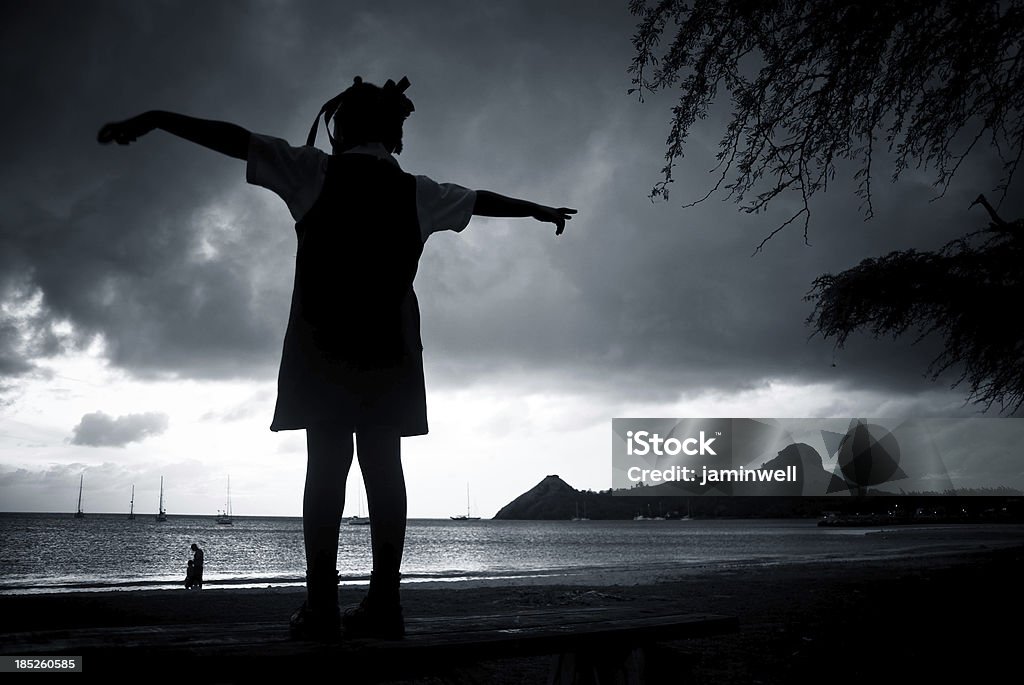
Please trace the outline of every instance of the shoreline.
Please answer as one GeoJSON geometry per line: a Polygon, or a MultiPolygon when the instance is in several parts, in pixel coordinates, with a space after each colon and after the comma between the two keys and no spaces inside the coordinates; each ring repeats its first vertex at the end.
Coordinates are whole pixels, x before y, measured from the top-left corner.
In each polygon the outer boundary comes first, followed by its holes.
{"type": "MultiPolygon", "coordinates": [[[[907,558],[946,557],[1016,546],[1013,540],[1005,539],[978,541],[965,540],[924,543],[916,542],[907,548],[845,554],[805,554],[795,558],[779,555],[710,559],[687,559],[671,563],[659,562],[632,567],[610,566],[569,566],[546,568],[468,571],[414,572],[403,574],[403,588],[412,591],[447,588],[453,589],[557,585],[588,586],[647,585],[678,580],[704,574],[785,566],[844,564],[897,563],[907,558]]],[[[181,593],[183,581],[178,579],[153,578],[105,582],[101,580],[59,583],[40,579],[29,584],[0,587],[0,600],[6,597],[70,596],[77,594],[91,595],[160,592],[181,593]]],[[[305,583],[302,576],[206,577],[203,592],[220,592],[302,589],[305,583]]],[[[340,588],[365,588],[369,581],[369,574],[341,575],[340,588]]],[[[845,535],[894,536],[904,531],[873,528],[861,530],[844,530],[845,535]]]]}
{"type": "MultiPolygon", "coordinates": [[[[1017,631],[998,628],[1000,616],[1013,621],[1024,606],[1024,591],[1018,582],[1024,571],[1024,544],[995,548],[979,545],[976,549],[894,559],[871,559],[852,564],[842,561],[719,568],[649,583],[535,584],[531,585],[411,587],[402,595],[407,617],[468,616],[533,610],[614,606],[631,610],[670,610],[682,613],[714,613],[739,617],[741,628],[736,634],[665,644],[669,654],[701,681],[733,683],[858,682],[922,681],[927,677],[946,683],[955,675],[994,673],[1000,664],[1011,665],[1017,631]]],[[[218,625],[245,622],[285,622],[303,598],[302,587],[191,592],[152,590],[119,592],[0,596],[0,633],[192,624],[203,630],[216,630],[218,625]]],[[[548,661],[543,658],[481,663],[479,681],[506,685],[544,682],[548,661]]],[[[355,604],[363,594],[363,588],[341,587],[342,604],[355,604]]]]}

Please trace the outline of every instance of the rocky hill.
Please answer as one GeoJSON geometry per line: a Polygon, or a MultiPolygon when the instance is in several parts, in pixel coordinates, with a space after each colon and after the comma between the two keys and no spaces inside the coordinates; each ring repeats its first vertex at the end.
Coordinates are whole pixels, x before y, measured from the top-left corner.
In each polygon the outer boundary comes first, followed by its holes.
{"type": "Polygon", "coordinates": [[[517,520],[563,520],[573,518],[578,504],[578,499],[581,493],[570,486],[557,475],[548,475],[534,487],[521,495],[504,507],[495,515],[494,519],[517,520]]]}

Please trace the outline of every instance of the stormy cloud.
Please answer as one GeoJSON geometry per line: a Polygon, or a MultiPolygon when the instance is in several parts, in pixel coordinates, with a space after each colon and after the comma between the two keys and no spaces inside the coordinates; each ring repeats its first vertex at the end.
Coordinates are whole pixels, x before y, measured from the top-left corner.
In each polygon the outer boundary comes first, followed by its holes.
{"type": "MultiPolygon", "coordinates": [[[[208,3],[199,5],[42,2],[11,9],[4,29],[2,76],[11,101],[0,114],[9,137],[0,174],[0,388],[33,370],[41,360],[100,341],[109,364],[140,378],[273,380],[286,321],[294,252],[292,224],[284,205],[268,192],[244,184],[244,165],[157,132],[126,149],[95,144],[98,126],[154,107],[228,121],[299,144],[321,103],[360,75],[376,82],[408,74],[417,110],[406,126],[403,168],[447,181],[581,210],[562,237],[530,221],[475,220],[462,235],[435,235],[427,245],[417,279],[430,384],[449,387],[503,378],[523,370],[551,387],[640,399],[753,388],[776,381],[915,395],[937,389],[924,374],[935,344],[857,340],[837,356],[828,342],[808,338],[806,294],[814,277],[899,248],[933,249],[986,221],[966,210],[971,198],[995,185],[1000,170],[983,157],[968,161],[944,199],[936,203],[928,174],[907,172],[899,185],[876,184],[875,218],[866,224],[853,193],[852,170],[814,204],[809,246],[798,230],[783,233],[752,257],[756,244],[794,211],[783,202],[768,214],[745,215],[714,197],[690,210],[679,206],[707,191],[724,113],[715,111],[691,139],[669,202],[652,203],[646,196],[661,167],[672,97],[656,96],[641,104],[626,92],[634,22],[623,1],[591,4],[524,2],[472,6],[459,3],[208,3]]],[[[946,403],[922,411],[974,411],[946,403]]]]}

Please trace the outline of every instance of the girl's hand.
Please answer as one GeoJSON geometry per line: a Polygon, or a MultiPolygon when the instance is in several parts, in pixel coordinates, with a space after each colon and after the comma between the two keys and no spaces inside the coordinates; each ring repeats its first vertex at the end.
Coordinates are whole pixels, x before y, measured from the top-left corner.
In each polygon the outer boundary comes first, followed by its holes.
{"type": "Polygon", "coordinates": [[[573,214],[577,213],[576,209],[563,207],[559,208],[555,208],[538,205],[531,216],[538,221],[553,223],[556,225],[556,235],[560,235],[563,233],[566,221],[571,220],[573,214]]]}
{"type": "Polygon", "coordinates": [[[153,130],[156,126],[150,113],[148,112],[124,121],[108,123],[101,128],[97,136],[98,143],[105,144],[115,142],[120,145],[127,145],[153,130]]]}

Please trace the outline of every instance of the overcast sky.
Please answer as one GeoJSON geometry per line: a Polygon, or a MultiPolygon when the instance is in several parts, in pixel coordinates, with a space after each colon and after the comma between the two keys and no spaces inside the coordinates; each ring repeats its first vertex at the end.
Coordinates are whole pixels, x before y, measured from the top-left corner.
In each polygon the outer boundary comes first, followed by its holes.
{"type": "Polygon", "coordinates": [[[155,510],[160,475],[165,477],[170,513],[215,513],[230,473],[236,514],[299,514],[305,449],[303,432],[270,433],[277,365],[287,316],[295,247],[292,221],[278,197],[244,182],[244,164],[157,132],[128,148],[95,144],[98,127],[151,108],[225,120],[300,144],[321,104],[360,76],[378,83],[408,75],[416,111],[406,124],[402,168],[446,181],[580,210],[563,235],[529,220],[476,219],[464,233],[433,235],[426,246],[416,283],[422,309],[431,435],[403,441],[412,516],[446,516],[461,510],[469,481],[476,512],[486,517],[551,472],[577,487],[603,489],[611,485],[611,419],[616,416],[931,417],[978,415],[947,377],[935,383],[924,376],[935,345],[858,339],[837,355],[829,342],[808,338],[806,294],[814,277],[896,249],[934,249],[987,220],[969,201],[996,183],[995,164],[982,154],[970,159],[943,200],[934,202],[930,174],[910,172],[898,185],[875,182],[875,219],[864,223],[847,169],[814,205],[809,247],[797,229],[779,235],[754,257],[759,241],[795,210],[790,199],[755,217],[714,198],[690,210],[679,206],[708,190],[723,113],[716,110],[692,135],[669,202],[650,202],[647,192],[659,178],[672,95],[638,100],[627,94],[634,22],[623,2],[412,2],[8,3],[0,31],[5,105],[0,114],[6,139],[0,175],[0,511],[72,511],[79,474],[85,473],[87,511],[125,511],[133,482],[138,511],[155,510]]]}

